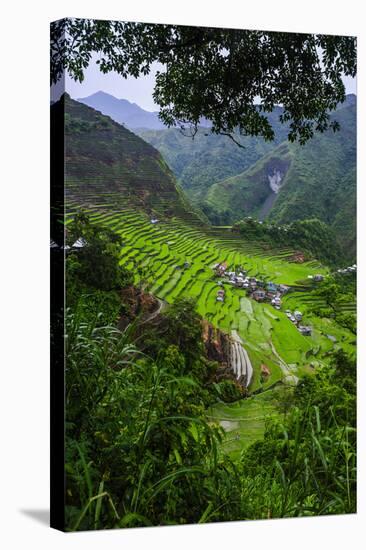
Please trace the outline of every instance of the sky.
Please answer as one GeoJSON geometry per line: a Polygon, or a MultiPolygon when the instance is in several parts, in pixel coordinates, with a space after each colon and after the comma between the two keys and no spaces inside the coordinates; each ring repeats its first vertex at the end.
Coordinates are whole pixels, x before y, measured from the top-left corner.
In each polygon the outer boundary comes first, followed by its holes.
{"type": "MultiPolygon", "coordinates": [[[[97,65],[93,61],[85,71],[85,77],[82,83],[75,82],[68,76],[65,77],[65,84],[66,90],[72,98],[76,99],[89,96],[92,94],[101,90],[114,96],[119,99],[126,99],[133,103],[137,103],[139,106],[148,111],[156,111],[160,109],[154,102],[152,96],[155,83],[155,75],[158,70],[164,70],[163,66],[157,63],[153,64],[149,75],[137,78],[129,77],[126,80],[116,73],[112,72],[105,74],[101,73],[97,65]]],[[[346,88],[346,93],[356,93],[356,79],[349,77],[344,77],[344,81],[346,88]]],[[[60,95],[63,84],[58,85],[60,93],[56,91],[56,95],[60,95]]]]}

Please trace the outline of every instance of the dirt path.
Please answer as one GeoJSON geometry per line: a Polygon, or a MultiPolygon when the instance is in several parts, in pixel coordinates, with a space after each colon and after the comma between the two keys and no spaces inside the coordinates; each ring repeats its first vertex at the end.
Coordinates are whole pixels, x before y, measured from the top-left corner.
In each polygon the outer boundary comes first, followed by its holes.
{"type": "Polygon", "coordinates": [[[166,303],[162,300],[156,297],[157,302],[158,300],[158,305],[157,309],[150,314],[146,319],[141,322],[141,324],[144,324],[151,321],[160,314],[163,308],[165,307],[166,303]]]}

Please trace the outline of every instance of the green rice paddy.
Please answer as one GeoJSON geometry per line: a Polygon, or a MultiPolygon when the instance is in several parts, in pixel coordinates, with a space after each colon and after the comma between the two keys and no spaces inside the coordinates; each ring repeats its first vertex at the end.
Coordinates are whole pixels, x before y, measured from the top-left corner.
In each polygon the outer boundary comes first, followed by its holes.
{"type": "Polygon", "coordinates": [[[259,439],[263,438],[267,421],[274,418],[281,420],[282,415],[277,406],[276,389],[275,388],[252,397],[229,404],[222,403],[214,406],[208,412],[209,421],[219,424],[226,432],[222,447],[224,451],[235,457],[244,449],[259,439]]]}
{"type": "MultiPolygon", "coordinates": [[[[160,220],[155,226],[143,212],[127,208],[116,211],[98,209],[86,210],[91,220],[109,227],[121,235],[123,242],[120,263],[134,273],[135,283],[143,282],[147,290],[170,303],[180,296],[197,298],[197,309],[201,316],[225,332],[237,331],[248,353],[253,366],[254,372],[249,390],[253,392],[270,388],[280,381],[294,375],[300,377],[327,362],[328,352],[341,346],[349,351],[355,348],[354,335],[346,329],[341,329],[332,319],[322,320],[306,313],[313,299],[311,283],[307,276],[319,273],[326,275],[328,270],[315,261],[299,264],[288,261],[292,251],[288,249],[266,251],[260,246],[226,230],[221,232],[216,228],[210,228],[176,218],[160,220]],[[218,288],[212,265],[226,261],[229,270],[241,266],[251,276],[259,276],[262,280],[294,286],[296,290],[287,294],[283,301],[282,311],[277,311],[269,303],[258,303],[246,296],[245,291],[224,282],[225,302],[215,301],[218,288]],[[303,336],[284,313],[285,309],[300,309],[303,313],[303,323],[313,325],[312,336],[303,336]],[[261,366],[264,362],[271,374],[265,379],[261,379],[261,366]]],[[[262,435],[267,414],[275,412],[275,407],[267,397],[271,394],[267,391],[232,405],[218,405],[210,414],[216,418],[230,413],[239,418],[239,437],[227,447],[231,450],[242,447],[244,434],[246,443],[262,435]],[[251,417],[249,424],[244,419],[251,417]],[[244,431],[242,421],[247,426],[244,431]]],[[[228,431],[228,441],[236,430],[228,431]]],[[[69,214],[72,215],[73,205],[69,205],[69,214]]]]}

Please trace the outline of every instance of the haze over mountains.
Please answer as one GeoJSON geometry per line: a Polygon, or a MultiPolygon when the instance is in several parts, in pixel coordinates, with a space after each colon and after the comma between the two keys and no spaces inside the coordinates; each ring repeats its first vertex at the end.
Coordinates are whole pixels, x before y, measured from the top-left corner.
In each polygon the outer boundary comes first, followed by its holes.
{"type": "MultiPolygon", "coordinates": [[[[153,112],[145,110],[135,103],[132,103],[125,99],[117,99],[112,95],[102,91],[99,91],[91,95],[83,98],[78,98],[77,101],[85,104],[110,117],[117,122],[124,125],[130,129],[150,129],[154,130],[158,129],[166,129],[166,127],[160,120],[158,116],[158,111],[153,112]]],[[[210,124],[203,118],[200,125],[207,128],[210,124]]]]}
{"type": "Polygon", "coordinates": [[[125,99],[118,99],[111,95],[102,91],[99,91],[87,97],[77,99],[77,101],[81,102],[95,109],[105,115],[107,115],[120,124],[122,124],[131,129],[138,128],[160,129],[164,129],[165,127],[158,117],[158,112],[150,112],[143,109],[135,103],[132,103],[125,99]]]}

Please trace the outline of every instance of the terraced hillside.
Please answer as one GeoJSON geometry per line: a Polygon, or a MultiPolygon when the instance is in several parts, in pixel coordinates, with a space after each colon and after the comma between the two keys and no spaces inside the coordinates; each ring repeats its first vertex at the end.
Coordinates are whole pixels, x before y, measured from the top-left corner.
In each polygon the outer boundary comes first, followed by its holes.
{"type": "MultiPolygon", "coordinates": [[[[209,226],[201,215],[194,210],[176,183],[174,177],[158,152],[144,141],[110,119],[86,106],[71,100],[65,96],[66,123],[66,209],[69,219],[81,207],[88,213],[92,222],[105,225],[121,235],[123,243],[121,251],[120,263],[133,273],[135,284],[140,284],[161,300],[171,303],[181,296],[194,297],[197,302],[197,310],[203,318],[233,337],[239,355],[243,355],[240,344],[244,347],[245,364],[253,371],[248,388],[252,395],[266,389],[266,397],[254,395],[236,406],[235,414],[239,423],[237,443],[227,445],[228,452],[237,452],[244,433],[246,441],[263,435],[265,417],[276,409],[275,402],[270,397],[275,386],[281,381],[291,385],[306,372],[311,373],[319,366],[327,362],[329,352],[341,346],[349,351],[354,351],[354,335],[330,319],[322,320],[312,315],[311,307],[316,299],[312,292],[313,284],[308,277],[319,273],[326,274],[328,270],[317,262],[293,263],[293,250],[289,248],[272,249],[269,244],[254,240],[245,240],[245,236],[226,228],[209,226]],[[258,303],[247,296],[245,291],[222,280],[220,287],[212,266],[225,261],[231,269],[240,267],[260,279],[288,285],[294,289],[284,298],[282,311],[277,311],[268,303],[258,303]],[[311,336],[303,336],[284,313],[285,308],[302,310],[305,324],[310,324],[313,328],[311,336]],[[222,303],[216,300],[219,288],[225,288],[225,299],[222,303]],[[251,422],[245,421],[252,408],[256,410],[251,422]],[[266,406],[257,408],[263,401],[266,406]]],[[[210,413],[213,419],[227,420],[229,412],[218,405],[216,410],[210,413]]],[[[353,309],[355,304],[345,304],[345,312],[353,309]]]]}
{"type": "Polygon", "coordinates": [[[194,223],[205,220],[203,214],[195,211],[177,184],[173,174],[157,150],[127,129],[110,118],[87,106],[72,99],[65,93],[60,101],[51,106],[51,113],[55,115],[57,110],[65,111],[65,178],[66,200],[76,201],[79,205],[102,208],[123,206],[127,203],[154,215],[163,215],[167,218],[173,215],[179,215],[194,223]]]}
{"type": "Polygon", "coordinates": [[[223,429],[228,433],[223,443],[223,448],[233,456],[239,454],[242,449],[247,447],[264,436],[266,421],[275,417],[280,418],[281,414],[278,407],[277,396],[277,387],[263,392],[255,396],[229,404],[224,403],[218,404],[208,410],[208,416],[209,420],[220,424],[223,429]]]}
{"type": "MultiPolygon", "coordinates": [[[[327,361],[327,353],[335,346],[341,345],[352,348],[353,334],[344,329],[340,338],[338,327],[330,320],[325,334],[321,324],[312,318],[306,319],[314,324],[313,336],[307,337],[302,335],[282,311],[277,311],[269,304],[256,302],[246,296],[244,290],[224,283],[225,299],[223,303],[215,301],[218,287],[212,267],[215,263],[226,261],[229,266],[241,266],[253,276],[259,276],[265,280],[294,286],[300,290],[288,295],[287,301],[295,300],[297,308],[304,304],[312,290],[307,284],[309,274],[326,273],[326,269],[314,262],[300,264],[288,262],[291,250],[266,251],[258,244],[250,243],[230,232],[222,233],[206,227],[187,225],[182,219],[176,218],[152,224],[148,216],[141,212],[127,208],[114,211],[95,209],[89,209],[91,220],[104,224],[120,234],[124,243],[121,253],[121,263],[134,273],[135,282],[143,284],[159,298],[172,303],[178,296],[191,296],[197,298],[197,308],[202,317],[229,334],[235,331],[243,342],[254,369],[250,390],[255,391],[261,388],[266,388],[284,379],[289,381],[327,361]],[[263,363],[270,369],[270,376],[261,380],[261,367],[263,363]],[[328,338],[333,335],[334,341],[328,338]]],[[[68,206],[70,214],[77,205],[69,202],[68,206]]]]}

